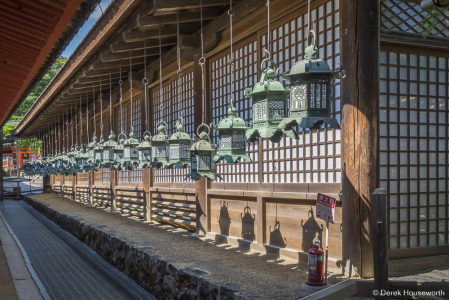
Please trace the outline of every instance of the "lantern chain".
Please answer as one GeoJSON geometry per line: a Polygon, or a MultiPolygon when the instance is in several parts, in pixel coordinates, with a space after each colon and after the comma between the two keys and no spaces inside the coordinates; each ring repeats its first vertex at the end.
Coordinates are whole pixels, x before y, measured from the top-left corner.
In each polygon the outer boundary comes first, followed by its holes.
{"type": "MultiPolygon", "coordinates": [[[[78,130],[77,132],[78,124],[78,119],[76,115],[75,120],[75,134],[76,144],[78,147],[78,130]]],[[[77,113],[75,114],[78,114],[78,110],[77,113]]]]}
{"type": "Polygon", "coordinates": [[[232,4],[232,0],[230,0],[230,8],[228,12],[230,19],[230,58],[229,62],[230,66],[230,90],[231,102],[234,97],[234,60],[233,41],[233,19],[234,13],[232,4]]]}
{"type": "Polygon", "coordinates": [[[267,6],[268,13],[267,32],[267,44],[265,50],[266,54],[267,52],[268,59],[272,60],[271,59],[271,31],[270,22],[271,24],[270,4],[271,0],[267,0],[266,6],[267,6]]]}
{"type": "Polygon", "coordinates": [[[71,120],[70,118],[71,122],[70,121],[71,129],[71,143],[73,147],[73,125],[74,127],[73,118],[73,108],[71,103],[71,120]]]}
{"type": "Polygon", "coordinates": [[[131,124],[131,131],[129,132],[133,132],[133,96],[132,94],[133,90],[132,73],[132,50],[130,53],[130,71],[129,75],[130,87],[129,91],[130,93],[130,99],[131,117],[131,121],[130,126],[131,124]]]}
{"type": "Polygon", "coordinates": [[[93,134],[96,135],[96,111],[95,96],[94,85],[93,83],[93,88],[92,92],[93,98],[93,119],[94,123],[93,134]]]}
{"type": "Polygon", "coordinates": [[[119,81],[120,91],[120,124],[120,133],[123,134],[123,127],[122,110],[122,99],[123,101],[122,94],[122,82],[123,84],[122,77],[121,65],[121,61],[120,59],[119,67],[120,77],[119,81]]]}
{"type": "Polygon", "coordinates": [[[64,116],[64,112],[62,115],[63,115],[62,126],[62,147],[64,151],[65,149],[65,140],[64,125],[65,120],[64,116]]]}
{"type": "Polygon", "coordinates": [[[112,88],[111,77],[111,73],[109,69],[109,78],[110,94],[110,98],[109,109],[110,115],[109,113],[110,121],[110,129],[112,133],[112,125],[113,127],[112,122],[112,88]]]}
{"type": "Polygon", "coordinates": [[[205,123],[205,73],[204,75],[205,69],[204,71],[205,66],[204,47],[203,25],[203,9],[202,0],[200,0],[200,11],[201,31],[201,50],[202,56],[199,60],[199,65],[201,66],[202,78],[202,125],[206,124],[205,123]]]}
{"type": "Polygon", "coordinates": [[[68,132],[69,134],[68,125],[69,127],[68,116],[68,110],[66,110],[66,135],[67,141],[66,140],[67,150],[68,152],[69,148],[69,137],[68,132]]]}
{"type": "Polygon", "coordinates": [[[147,87],[149,82],[147,78],[147,74],[146,67],[147,67],[146,60],[146,40],[144,40],[144,79],[143,77],[142,82],[144,85],[144,92],[145,110],[145,127],[147,132],[149,130],[148,117],[148,109],[147,104],[148,106],[147,95],[147,87]]]}
{"type": "Polygon", "coordinates": [[[81,98],[81,93],[80,95],[80,108],[79,112],[80,118],[80,146],[82,143],[82,137],[83,133],[82,126],[82,107],[81,103],[82,99],[81,98]]]}
{"type": "Polygon", "coordinates": [[[179,9],[177,12],[177,50],[178,70],[177,72],[178,76],[178,83],[177,81],[178,87],[178,109],[178,113],[180,118],[182,118],[183,112],[181,109],[181,93],[182,89],[181,88],[182,80],[181,61],[180,39],[179,19],[179,9]]]}
{"type": "Polygon", "coordinates": [[[161,42],[161,28],[159,25],[159,52],[160,56],[159,58],[160,76],[160,90],[159,94],[160,98],[160,120],[162,123],[163,117],[163,107],[164,109],[163,102],[163,90],[162,85],[163,87],[162,80],[162,52],[161,47],[162,49],[161,42]]]}
{"type": "Polygon", "coordinates": [[[89,145],[89,112],[88,107],[89,103],[88,98],[88,92],[86,92],[86,121],[87,138],[87,142],[89,145]]]}

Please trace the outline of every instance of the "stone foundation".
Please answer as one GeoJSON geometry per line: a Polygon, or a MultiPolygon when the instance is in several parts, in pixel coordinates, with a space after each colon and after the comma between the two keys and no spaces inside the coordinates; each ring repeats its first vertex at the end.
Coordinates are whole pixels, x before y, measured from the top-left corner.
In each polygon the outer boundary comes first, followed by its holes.
{"type": "Polygon", "coordinates": [[[158,299],[177,299],[181,300],[196,299],[218,299],[222,300],[231,299],[248,299],[248,298],[227,287],[212,283],[201,277],[183,270],[179,270],[169,263],[156,257],[137,249],[114,237],[109,236],[102,231],[86,225],[64,214],[61,214],[44,205],[29,198],[25,197],[25,201],[34,208],[63,229],[68,232],[87,245],[105,260],[117,269],[132,279],[158,299]]]}

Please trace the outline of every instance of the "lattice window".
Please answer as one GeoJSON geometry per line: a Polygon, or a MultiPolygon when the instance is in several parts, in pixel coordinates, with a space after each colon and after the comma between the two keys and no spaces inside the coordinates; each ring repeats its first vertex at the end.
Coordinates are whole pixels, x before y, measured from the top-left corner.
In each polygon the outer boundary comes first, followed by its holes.
{"type": "Polygon", "coordinates": [[[110,182],[110,169],[108,168],[102,168],[102,181],[105,182],[110,182]]]}
{"type": "MultiPolygon", "coordinates": [[[[234,46],[234,58],[235,62],[234,69],[234,87],[235,105],[238,111],[238,116],[248,122],[251,120],[252,108],[252,99],[244,96],[244,90],[248,87],[252,88],[258,80],[257,75],[257,71],[259,67],[258,58],[258,48],[257,41],[252,40],[241,45],[234,46]]],[[[228,116],[227,112],[230,102],[230,68],[229,61],[230,57],[228,49],[225,54],[222,54],[210,60],[212,100],[212,122],[217,125],[220,120],[228,116]]],[[[224,182],[259,182],[258,173],[258,141],[251,143],[246,143],[246,152],[253,161],[250,163],[240,161],[236,164],[229,164],[222,161],[217,166],[217,171],[222,177],[224,182]]],[[[213,144],[219,144],[218,132],[213,132],[213,144]]]]}
{"type": "Polygon", "coordinates": [[[389,210],[389,246],[390,250],[441,245],[448,245],[448,161],[449,157],[448,140],[449,129],[448,100],[448,58],[420,55],[412,51],[408,53],[402,53],[381,51],[380,56],[380,77],[379,142],[380,186],[387,189],[389,210]]]}
{"type": "Polygon", "coordinates": [[[138,140],[140,140],[142,135],[142,126],[141,128],[142,120],[141,103],[141,99],[134,99],[132,105],[132,109],[133,123],[132,125],[134,130],[135,136],[138,140]]]}
{"type": "MultiPolygon", "coordinates": [[[[193,139],[195,130],[194,125],[194,112],[193,77],[193,70],[190,69],[183,72],[180,82],[181,86],[180,89],[181,95],[179,104],[178,101],[178,76],[176,75],[166,82],[163,87],[163,92],[164,108],[162,116],[164,121],[167,122],[167,131],[169,135],[173,134],[176,130],[175,127],[177,119],[180,115],[179,112],[182,112],[184,131],[190,135],[193,139]]],[[[164,169],[160,169],[154,170],[154,178],[155,182],[184,182],[185,177],[190,171],[190,167],[170,170],[164,169]]],[[[159,88],[157,87],[152,91],[153,107],[153,123],[155,134],[157,124],[160,120],[160,97],[159,88]]],[[[167,149],[157,149],[154,151],[166,151],[167,149]]],[[[193,182],[190,178],[185,182],[193,182]]],[[[183,152],[186,156],[185,146],[183,152]]],[[[188,153],[188,157],[190,157],[190,153],[187,149],[188,153]]]]}
{"type": "MultiPolygon", "coordinates": [[[[423,34],[429,26],[427,23],[424,27],[420,24],[427,14],[427,13],[422,10],[419,3],[404,2],[395,0],[388,1],[381,1],[381,25],[382,30],[387,30],[396,31],[419,34],[423,34]]],[[[431,31],[431,35],[442,37],[449,37],[449,24],[444,16],[441,16],[435,28],[431,31]]]]}
{"type": "Polygon", "coordinates": [[[102,182],[103,180],[102,175],[102,171],[94,171],[94,183],[97,184],[102,182]]]}
{"type": "Polygon", "coordinates": [[[118,179],[119,183],[129,183],[130,179],[129,178],[129,171],[118,171],[118,179]]]}
{"type": "Polygon", "coordinates": [[[65,182],[64,180],[65,184],[71,184],[72,182],[72,177],[74,176],[70,175],[67,175],[69,176],[65,176],[65,182]]]}
{"type": "MultiPolygon", "coordinates": [[[[263,182],[275,183],[314,182],[341,182],[341,154],[340,131],[327,128],[316,130],[304,130],[297,128],[301,139],[296,140],[285,137],[277,145],[268,140],[263,140],[263,182]]],[[[275,62],[277,62],[282,72],[289,72],[294,63],[302,59],[302,54],[307,46],[307,26],[308,20],[307,11],[304,9],[293,15],[275,23],[272,28],[272,55],[275,62]]],[[[311,10],[311,18],[317,34],[317,45],[319,52],[319,57],[327,60],[332,69],[338,69],[340,65],[340,51],[339,0],[331,0],[311,10]]],[[[335,80],[331,95],[334,100],[331,105],[334,116],[340,124],[340,80],[335,80]]],[[[266,34],[261,37],[261,43],[264,49],[266,40],[266,34]]],[[[325,105],[320,99],[319,103],[315,98],[314,106],[325,105]]],[[[266,56],[265,49],[261,50],[264,59],[266,56]]],[[[282,77],[277,78],[283,83],[282,77]]]]}
{"type": "Polygon", "coordinates": [[[77,173],[77,183],[83,184],[87,184],[88,182],[89,174],[87,173],[77,173]]]}
{"type": "Polygon", "coordinates": [[[129,173],[130,178],[130,182],[137,183],[141,183],[142,181],[142,170],[141,168],[133,167],[135,168],[131,171],[129,171],[130,175],[129,173]]]}
{"type": "Polygon", "coordinates": [[[116,109],[116,118],[117,122],[116,133],[117,137],[121,132],[121,115],[123,115],[123,130],[125,135],[128,136],[129,132],[129,127],[128,129],[129,121],[129,113],[128,106],[129,108],[129,103],[127,103],[122,105],[122,114],[120,111],[120,106],[117,106],[116,109]]]}

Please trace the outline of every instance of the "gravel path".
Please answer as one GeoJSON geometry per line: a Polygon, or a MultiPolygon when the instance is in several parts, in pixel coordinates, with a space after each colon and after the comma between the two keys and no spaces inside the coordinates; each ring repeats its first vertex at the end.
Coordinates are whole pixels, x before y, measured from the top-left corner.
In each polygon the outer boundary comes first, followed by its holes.
{"type": "MultiPolygon", "coordinates": [[[[241,293],[263,299],[298,299],[308,294],[301,290],[301,286],[307,279],[307,263],[293,263],[227,245],[220,245],[211,240],[202,240],[194,234],[181,229],[155,224],[150,224],[116,213],[112,213],[58,196],[54,194],[40,194],[29,197],[59,212],[100,230],[125,242],[129,245],[168,261],[179,269],[194,269],[205,278],[212,282],[226,285],[240,291],[241,293]]],[[[332,285],[340,280],[336,277],[331,277],[329,281],[332,285]]]]}

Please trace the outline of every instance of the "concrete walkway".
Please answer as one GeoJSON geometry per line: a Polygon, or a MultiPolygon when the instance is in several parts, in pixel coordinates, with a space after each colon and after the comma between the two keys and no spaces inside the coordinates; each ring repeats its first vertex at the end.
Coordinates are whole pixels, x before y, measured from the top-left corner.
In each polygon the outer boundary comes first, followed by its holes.
{"type": "MultiPolygon", "coordinates": [[[[4,200],[0,205],[1,217],[16,239],[24,259],[27,263],[29,271],[33,276],[40,293],[44,299],[71,299],[75,300],[84,299],[152,299],[156,299],[122,273],[111,266],[84,244],[60,228],[22,201],[4,200]]],[[[33,299],[39,299],[38,293],[33,299]]],[[[23,299],[19,294],[19,299],[23,299]]]]}
{"type": "MultiPolygon", "coordinates": [[[[155,224],[150,224],[93,207],[53,194],[41,194],[28,197],[42,204],[61,214],[64,214],[86,225],[102,231],[107,235],[125,242],[130,246],[166,261],[180,270],[194,271],[210,282],[229,287],[247,296],[265,299],[297,299],[309,294],[301,290],[301,286],[307,279],[307,264],[301,263],[292,263],[266,256],[259,253],[248,252],[239,248],[216,244],[212,240],[206,241],[200,240],[197,236],[189,232],[155,224]]],[[[333,277],[328,281],[332,284],[338,282],[338,278],[333,277]]]]}

